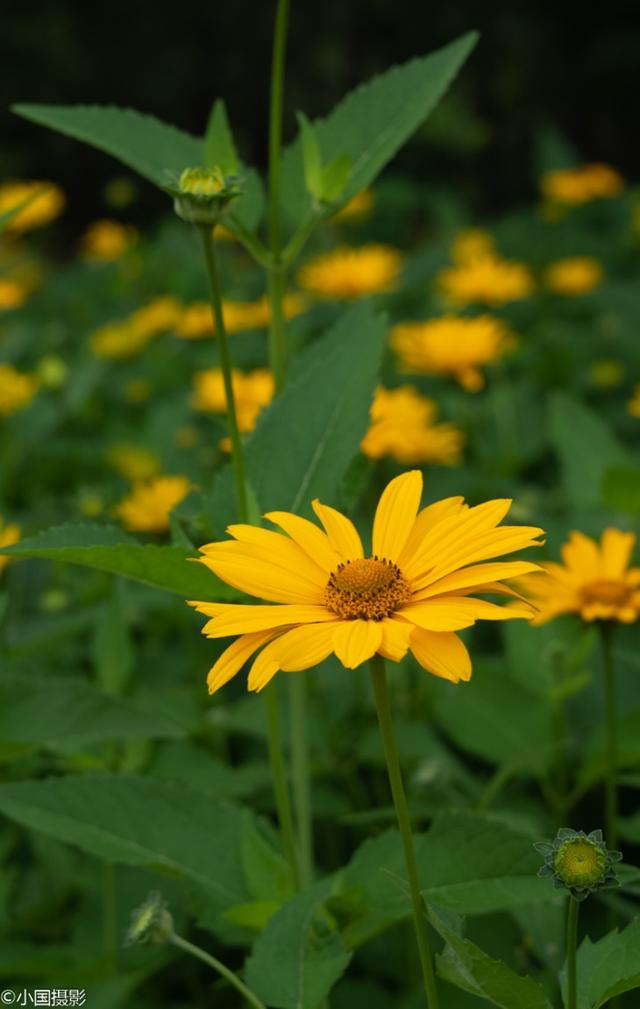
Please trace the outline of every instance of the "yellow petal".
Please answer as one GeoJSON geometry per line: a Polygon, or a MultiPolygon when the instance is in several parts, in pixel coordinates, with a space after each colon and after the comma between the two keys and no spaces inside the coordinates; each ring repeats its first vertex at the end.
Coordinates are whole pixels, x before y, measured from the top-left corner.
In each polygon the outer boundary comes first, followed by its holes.
{"type": "Polygon", "coordinates": [[[481,532],[487,533],[495,528],[508,511],[512,501],[505,499],[498,499],[470,508],[462,514],[452,514],[438,523],[428,531],[412,557],[407,558],[403,570],[408,577],[412,578],[438,567],[444,567],[449,555],[457,552],[463,542],[470,544],[475,543],[481,532]]]}
{"type": "Polygon", "coordinates": [[[456,570],[474,563],[542,544],[536,537],[542,535],[544,531],[536,527],[507,526],[472,534],[466,533],[455,546],[449,545],[447,550],[433,558],[432,566],[411,579],[414,591],[418,591],[430,584],[436,579],[443,577],[456,570]]]}
{"type": "Polygon", "coordinates": [[[380,623],[382,631],[382,639],[378,650],[385,658],[399,663],[408,651],[410,639],[414,629],[412,625],[392,618],[385,618],[380,623]]]}
{"type": "Polygon", "coordinates": [[[450,631],[459,630],[472,625],[479,619],[502,620],[514,619],[522,617],[530,618],[535,610],[527,603],[516,602],[507,608],[484,600],[458,596],[450,597],[439,597],[415,604],[410,604],[399,611],[399,616],[414,623],[421,628],[434,631],[450,631]]]}
{"type": "Polygon", "coordinates": [[[396,563],[408,539],[416,519],[421,500],[423,483],[420,471],[414,470],[403,474],[390,482],[384,490],[378,503],[373,526],[373,554],[396,563]]]}
{"type": "Polygon", "coordinates": [[[338,658],[346,668],[354,668],[371,657],[377,651],[382,639],[382,630],[379,622],[362,620],[352,620],[339,623],[333,630],[333,648],[338,658]]]}
{"type": "Polygon", "coordinates": [[[498,562],[491,564],[480,564],[463,568],[435,581],[421,589],[412,597],[412,601],[419,601],[427,598],[445,593],[449,594],[467,588],[502,579],[511,579],[542,570],[538,565],[528,562],[498,562]]]}
{"type": "Polygon", "coordinates": [[[418,515],[408,539],[397,562],[402,570],[418,549],[427,533],[436,525],[445,519],[454,515],[459,515],[464,511],[468,511],[468,507],[464,502],[464,498],[459,496],[445,499],[434,503],[421,510],[418,515]]]}
{"type": "Polygon", "coordinates": [[[257,548],[260,556],[266,560],[270,559],[278,565],[293,568],[301,575],[318,585],[324,586],[326,582],[326,574],[311,556],[288,536],[278,532],[248,525],[230,525],[227,531],[239,542],[257,548]]]}
{"type": "Polygon", "coordinates": [[[271,628],[293,625],[337,621],[337,617],[322,606],[289,604],[271,606],[223,604],[218,613],[202,628],[202,633],[211,638],[223,637],[262,631],[271,628]]]}
{"type": "Polygon", "coordinates": [[[468,681],[471,676],[472,669],[470,656],[463,642],[454,633],[437,633],[426,630],[416,629],[411,636],[411,650],[420,665],[432,674],[456,683],[461,680],[468,681]]]}
{"type": "Polygon", "coordinates": [[[622,578],[631,558],[636,538],[634,533],[620,531],[614,528],[606,528],[603,534],[601,542],[602,556],[602,574],[605,579],[617,579],[622,578]]]}
{"type": "Polygon", "coordinates": [[[262,651],[255,661],[250,672],[248,684],[249,690],[260,691],[280,669],[290,672],[305,669],[315,665],[322,661],[333,651],[332,639],[334,626],[318,624],[294,628],[279,636],[262,651]]]}
{"type": "Polygon", "coordinates": [[[264,515],[268,520],[280,526],[316,564],[328,573],[333,572],[341,562],[342,557],[332,546],[326,534],[319,529],[314,523],[302,517],[286,512],[271,512],[264,515]]]}
{"type": "Polygon", "coordinates": [[[364,552],[359,535],[352,522],[336,510],[328,506],[321,504],[317,499],[311,503],[314,511],[324,527],[331,545],[344,561],[352,560],[364,557],[364,552]]]}
{"type": "Polygon", "coordinates": [[[233,543],[234,551],[221,550],[211,551],[200,560],[223,580],[241,591],[265,600],[275,602],[321,604],[324,590],[298,574],[297,570],[275,565],[272,560],[264,561],[251,550],[242,549],[242,544],[233,543]]]}
{"type": "Polygon", "coordinates": [[[277,632],[273,630],[250,634],[246,634],[234,641],[221,655],[208,673],[207,682],[209,693],[211,694],[218,690],[234,676],[257,649],[274,637],[277,632]]]}
{"type": "Polygon", "coordinates": [[[581,581],[595,580],[601,577],[600,552],[595,541],[578,531],[571,531],[569,541],[562,546],[561,553],[565,565],[579,576],[581,581]]]}

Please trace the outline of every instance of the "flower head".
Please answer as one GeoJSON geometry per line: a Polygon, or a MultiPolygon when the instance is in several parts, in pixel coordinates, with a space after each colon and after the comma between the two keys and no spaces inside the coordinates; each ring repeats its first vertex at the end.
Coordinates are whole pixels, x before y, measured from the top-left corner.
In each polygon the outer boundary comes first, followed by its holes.
{"type": "Polygon", "coordinates": [[[202,167],[184,168],[177,182],[168,187],[168,191],[174,196],[174,208],[179,217],[189,223],[205,225],[215,225],[218,221],[230,202],[241,194],[238,179],[234,176],[226,176],[219,167],[208,168],[202,167]]]}
{"type": "Polygon", "coordinates": [[[154,891],[150,893],[142,905],[132,912],[130,924],[126,934],[125,944],[144,943],[162,944],[168,941],[173,935],[173,920],[164,900],[160,894],[154,891]]]}
{"type": "Polygon", "coordinates": [[[598,260],[592,257],[570,257],[556,261],[547,268],[544,279],[546,287],[556,294],[567,296],[574,296],[589,293],[600,284],[603,274],[602,268],[598,260]]]}
{"type": "Polygon", "coordinates": [[[0,362],[0,418],[9,416],[29,405],[38,391],[38,379],[33,375],[19,371],[10,364],[0,362]]]}
{"type": "MultiPolygon", "coordinates": [[[[257,369],[247,374],[232,368],[232,383],[239,430],[244,433],[253,430],[260,411],[271,402],[274,392],[273,374],[267,369],[257,369]]],[[[191,405],[197,410],[223,414],[228,410],[222,370],[217,368],[194,374],[194,394],[191,405]]]]}
{"type": "Polygon", "coordinates": [[[261,690],[279,670],[296,671],[316,665],[333,652],[346,668],[355,668],[376,653],[398,662],[410,649],[420,665],[435,675],[456,682],[471,678],[471,660],[466,648],[454,632],[473,625],[478,619],[506,619],[531,616],[531,606],[520,598],[509,608],[471,596],[473,592],[515,595],[501,582],[538,569],[529,562],[482,563],[492,558],[538,544],[539,528],[515,526],[499,527],[512,502],[500,499],[469,508],[460,497],[446,499],[420,510],[422,475],[412,470],[392,480],[382,494],[374,519],[371,552],[367,554],[354,524],[342,514],[316,500],[311,505],[323,528],[306,519],[287,512],[270,512],[265,517],[283,532],[235,524],[227,529],[233,539],[201,547],[201,562],[223,580],[241,591],[268,602],[267,606],[197,602],[190,604],[210,618],[202,630],[208,638],[237,637],[211,669],[207,683],[212,693],[232,678],[257,651],[249,676],[249,690],[261,690]]]}
{"type": "Polygon", "coordinates": [[[329,252],[320,254],[305,264],[298,273],[298,285],[319,298],[354,299],[367,295],[389,291],[396,285],[402,265],[402,254],[395,249],[381,244],[370,244],[359,248],[339,247],[329,252]]]}
{"type": "Polygon", "coordinates": [[[161,464],[160,459],[151,451],[143,447],[121,443],[116,443],[109,447],[107,454],[107,462],[121,477],[132,482],[139,482],[150,479],[159,473],[161,464]]]}
{"type": "MultiPolygon", "coordinates": [[[[227,300],[223,301],[223,317],[227,333],[246,331],[254,329],[266,328],[270,321],[270,303],[265,296],[254,302],[246,302],[227,300]]],[[[200,339],[209,338],[215,334],[210,304],[206,302],[194,302],[183,309],[177,321],[176,330],[179,336],[188,339],[200,339]]],[[[304,310],[304,300],[299,294],[287,294],[283,300],[283,309],[285,318],[290,319],[304,310]]]]}
{"type": "Polygon", "coordinates": [[[419,374],[443,375],[452,377],[469,391],[476,391],[484,386],[484,376],[480,368],[498,359],[514,346],[514,338],[507,326],[500,320],[488,315],[471,318],[446,315],[439,318],[420,322],[410,322],[397,324],[391,331],[391,344],[400,360],[404,370],[419,374]]]}
{"type": "Polygon", "coordinates": [[[634,417],[640,418],[640,384],[635,384],[632,395],[627,404],[628,412],[634,417]]]}
{"type": "Polygon", "coordinates": [[[464,437],[461,431],[452,423],[434,424],[438,408],[433,401],[423,396],[413,386],[403,386],[390,390],[378,387],[370,412],[371,424],[361,444],[361,451],[370,458],[375,459],[389,456],[401,463],[409,465],[423,462],[454,466],[460,463],[464,437]]]}
{"type": "Polygon", "coordinates": [[[40,181],[18,181],[6,183],[0,187],[0,216],[10,212],[26,201],[26,205],[5,224],[5,228],[8,232],[19,234],[45,225],[60,215],[64,207],[65,198],[60,188],[52,183],[40,181]]]}
{"type": "MultiPolygon", "coordinates": [[[[20,538],[20,527],[16,524],[4,524],[2,517],[0,515],[0,547],[8,547],[17,543],[20,538]]],[[[0,554],[0,575],[10,562],[10,558],[0,554]]]]}
{"type": "Polygon", "coordinates": [[[136,233],[134,229],[117,221],[108,219],[101,219],[92,223],[86,230],[81,239],[81,248],[84,258],[92,261],[103,262],[111,262],[121,257],[130,247],[136,239],[136,233]]]}
{"type": "Polygon", "coordinates": [[[90,347],[95,356],[113,360],[124,360],[136,355],[158,334],[171,328],[177,324],[180,313],[180,307],[174,298],[167,296],[155,299],[132,313],[128,318],[108,324],[93,332],[90,337],[90,347]]]}
{"type": "Polygon", "coordinates": [[[548,562],[542,565],[544,573],[526,579],[523,585],[540,610],[532,621],[539,625],[562,614],[577,613],[586,622],[600,620],[630,623],[637,621],[640,611],[640,568],[628,566],[636,539],[633,533],[607,528],[602,535],[600,544],[578,531],[573,531],[561,550],[563,564],[548,562]]]}
{"type": "Polygon", "coordinates": [[[130,495],[116,507],[116,513],[123,525],[129,530],[153,533],[167,531],[169,527],[169,516],[174,507],[185,498],[191,487],[190,482],[186,476],[161,476],[147,481],[136,483],[130,495]]]}
{"type": "Polygon", "coordinates": [[[545,173],[540,180],[540,188],[543,196],[551,202],[571,206],[587,203],[600,198],[611,198],[617,196],[624,186],[624,179],[613,167],[600,163],[591,163],[576,168],[555,170],[545,173]]]}
{"type": "Polygon", "coordinates": [[[451,255],[454,262],[458,264],[466,263],[475,259],[495,254],[495,242],[491,234],[478,228],[467,228],[457,233],[451,248],[451,255]]]}
{"type": "Polygon", "coordinates": [[[441,271],[437,278],[437,283],[443,295],[450,301],[460,305],[473,304],[485,304],[491,306],[500,306],[508,302],[527,297],[532,293],[534,286],[533,275],[525,264],[506,260],[492,253],[487,253],[469,258],[441,271]]]}
{"type": "Polygon", "coordinates": [[[608,851],[601,830],[594,830],[587,835],[582,831],[577,832],[569,828],[561,828],[553,841],[539,842],[533,845],[544,857],[544,863],[538,872],[538,876],[554,878],[554,887],[568,889],[575,900],[582,901],[591,893],[599,889],[613,888],[619,885],[614,866],[622,859],[622,853],[615,851],[608,851]]]}
{"type": "Polygon", "coordinates": [[[24,285],[13,279],[9,278],[0,278],[0,311],[5,310],[12,310],[21,306],[24,302],[27,296],[27,291],[24,285]]]}

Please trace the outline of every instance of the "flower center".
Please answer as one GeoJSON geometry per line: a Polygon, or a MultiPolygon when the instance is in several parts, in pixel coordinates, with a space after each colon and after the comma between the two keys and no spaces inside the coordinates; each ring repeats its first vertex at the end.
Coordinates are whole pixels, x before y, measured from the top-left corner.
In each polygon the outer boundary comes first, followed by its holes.
{"type": "Polygon", "coordinates": [[[598,846],[587,840],[572,840],[564,843],[558,852],[555,862],[555,869],[558,875],[566,884],[576,886],[585,886],[592,885],[601,879],[606,863],[606,858],[598,846]]]}
{"type": "Polygon", "coordinates": [[[623,582],[619,580],[605,579],[601,579],[590,583],[582,588],[582,595],[585,603],[599,603],[611,605],[622,606],[627,602],[632,591],[632,589],[623,582]]]}
{"type": "Polygon", "coordinates": [[[411,591],[399,568],[391,561],[373,556],[369,558],[361,558],[341,564],[331,575],[325,590],[324,603],[329,610],[343,619],[365,619],[378,621],[389,616],[411,597],[411,591]]]}

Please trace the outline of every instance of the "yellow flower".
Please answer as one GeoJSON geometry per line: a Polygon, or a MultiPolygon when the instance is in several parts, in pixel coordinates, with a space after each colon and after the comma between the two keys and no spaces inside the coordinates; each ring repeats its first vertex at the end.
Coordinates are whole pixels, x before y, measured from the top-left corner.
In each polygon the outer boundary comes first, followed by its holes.
{"type": "Polygon", "coordinates": [[[34,181],[7,182],[0,187],[0,216],[12,210],[30,197],[34,197],[28,205],[8,221],[5,227],[8,232],[21,233],[47,224],[62,212],[66,200],[60,188],[50,182],[34,181]],[[40,190],[40,195],[34,196],[40,190]]]}
{"type": "Polygon", "coordinates": [[[82,252],[85,258],[92,261],[109,262],[120,258],[136,240],[137,232],[131,227],[114,220],[106,219],[100,219],[91,224],[86,230],[81,239],[82,252]]]}
{"type": "Polygon", "coordinates": [[[372,189],[364,189],[351,198],[332,218],[333,221],[350,223],[362,220],[370,216],[374,207],[374,195],[372,189]]]}
{"type": "MultiPolygon", "coordinates": [[[[246,374],[232,368],[232,382],[239,430],[244,433],[253,430],[258,416],[263,407],[270,403],[274,393],[274,385],[272,373],[266,369],[257,369],[246,374]]],[[[227,405],[222,370],[218,368],[196,373],[193,380],[195,392],[192,401],[193,409],[222,414],[226,413],[227,405]]]]}
{"type": "Polygon", "coordinates": [[[528,562],[477,563],[536,544],[542,530],[533,527],[499,526],[512,502],[498,499],[470,509],[460,497],[446,499],[419,510],[422,491],[422,475],[412,470],[391,481],[380,498],[373,525],[372,552],[367,557],[357,530],[347,517],[316,500],[312,506],[325,531],[311,521],[287,512],[273,512],[264,516],[284,533],[237,524],[227,530],[235,539],[201,547],[201,562],[234,588],[277,605],[249,605],[197,602],[190,604],[210,618],[202,630],[208,638],[239,636],[223,653],[208,674],[209,692],[214,692],[235,675],[259,648],[249,675],[249,690],[261,690],[279,670],[293,672],[315,665],[334,652],[345,668],[355,668],[376,653],[397,662],[410,650],[425,670],[454,682],[471,678],[471,661],[466,648],[454,632],[474,624],[479,619],[505,619],[531,616],[531,607],[522,599],[509,609],[471,596],[471,592],[514,594],[500,582],[538,569],[528,562]]]}
{"type": "MultiPolygon", "coordinates": [[[[16,544],[20,538],[20,527],[15,524],[4,524],[2,517],[0,515],[0,547],[7,547],[16,544]]],[[[0,555],[0,575],[10,562],[11,558],[0,555]]]]}
{"type": "Polygon", "coordinates": [[[12,279],[4,278],[0,278],[0,310],[11,310],[20,307],[24,302],[27,295],[27,291],[23,285],[12,279]]]}
{"type": "Polygon", "coordinates": [[[128,322],[136,330],[146,336],[152,336],[170,329],[177,324],[180,314],[180,306],[176,300],[169,296],[163,296],[155,299],[134,312],[129,318],[128,322]]]}
{"type": "Polygon", "coordinates": [[[30,404],[38,389],[38,381],[33,375],[19,371],[10,364],[0,363],[0,417],[9,416],[30,404]]]}
{"type": "Polygon", "coordinates": [[[151,451],[143,447],[125,444],[114,444],[108,449],[107,460],[110,466],[123,478],[133,483],[150,479],[159,473],[161,464],[160,459],[151,451]]]}
{"type": "Polygon", "coordinates": [[[485,378],[480,368],[498,359],[514,346],[515,341],[511,332],[502,321],[487,315],[470,318],[447,315],[436,319],[420,322],[399,323],[391,330],[391,345],[399,357],[404,370],[420,374],[451,376],[469,391],[476,391],[484,386],[485,378]]]}
{"type": "Polygon", "coordinates": [[[457,234],[452,245],[451,254],[453,261],[458,264],[463,264],[480,257],[495,254],[495,243],[493,237],[489,233],[477,228],[469,228],[461,231],[457,234]]]}
{"type": "Polygon", "coordinates": [[[634,387],[632,396],[627,405],[628,411],[632,416],[640,418],[640,384],[634,385],[634,387]]]}
{"type": "Polygon", "coordinates": [[[600,163],[592,163],[575,168],[549,171],[540,178],[540,188],[543,196],[552,202],[568,205],[580,205],[599,198],[611,198],[617,196],[624,186],[624,179],[613,167],[600,163]]]}
{"type": "MultiPolygon", "coordinates": [[[[227,300],[223,301],[223,316],[227,333],[233,333],[268,327],[270,320],[270,304],[268,299],[264,296],[254,302],[246,302],[227,300]]],[[[195,302],[183,309],[176,324],[176,331],[181,338],[196,339],[210,338],[215,332],[209,302],[195,302]]],[[[287,294],[282,302],[285,318],[290,319],[305,309],[304,299],[299,294],[287,294]]]]}
{"type": "Polygon", "coordinates": [[[640,612],[640,567],[628,567],[636,539],[635,534],[608,527],[602,535],[600,544],[578,531],[573,531],[561,550],[563,564],[549,562],[542,565],[544,573],[526,578],[522,583],[540,610],[532,622],[542,624],[562,614],[578,613],[584,621],[613,620],[624,623],[635,622],[640,612]]]}
{"type": "Polygon", "coordinates": [[[89,337],[90,349],[94,355],[101,358],[111,360],[123,360],[133,357],[143,349],[150,341],[152,334],[135,329],[128,320],[114,323],[110,323],[93,332],[89,337]]]}
{"type": "Polygon", "coordinates": [[[402,267],[403,257],[399,251],[381,244],[370,244],[359,248],[339,247],[329,252],[320,254],[301,268],[297,278],[299,285],[318,297],[352,299],[367,295],[389,291],[395,287],[402,267]]]}
{"type": "Polygon", "coordinates": [[[493,306],[500,306],[508,302],[526,297],[532,293],[534,286],[533,277],[528,267],[524,264],[503,259],[493,253],[486,253],[460,262],[454,266],[445,268],[438,274],[437,283],[443,295],[451,301],[461,305],[476,303],[481,303],[493,306]]]}
{"type": "Polygon", "coordinates": [[[423,396],[412,386],[403,386],[390,390],[378,387],[370,412],[371,424],[361,444],[361,451],[370,458],[375,459],[390,456],[399,462],[408,465],[424,462],[454,466],[460,463],[464,437],[461,431],[452,423],[434,424],[438,411],[435,402],[423,396]]]}
{"type": "Polygon", "coordinates": [[[163,476],[147,481],[136,483],[130,495],[121,502],[115,509],[117,516],[125,527],[131,531],[152,532],[163,532],[169,530],[169,514],[177,504],[185,498],[191,487],[190,482],[186,476],[163,476]]]}
{"type": "Polygon", "coordinates": [[[580,295],[590,292],[600,284],[603,276],[602,268],[598,260],[592,257],[570,257],[559,260],[551,264],[546,270],[544,279],[546,287],[556,294],[568,296],[580,295]]]}

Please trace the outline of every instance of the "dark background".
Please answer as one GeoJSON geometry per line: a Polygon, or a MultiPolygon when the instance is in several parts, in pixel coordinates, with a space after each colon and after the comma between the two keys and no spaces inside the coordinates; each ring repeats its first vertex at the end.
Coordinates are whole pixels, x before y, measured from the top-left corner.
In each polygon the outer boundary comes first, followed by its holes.
{"type": "MultiPolygon", "coordinates": [[[[393,64],[430,51],[473,27],[481,31],[480,42],[445,104],[395,162],[395,169],[419,181],[452,184],[465,194],[476,214],[491,212],[535,196],[535,142],[542,127],[555,126],[586,160],[610,161],[632,180],[640,175],[640,152],[635,124],[640,34],[638,3],[616,1],[590,8],[582,2],[496,0],[482,4],[469,0],[437,5],[418,0],[324,0],[320,4],[292,0],[284,136],[292,136],[298,107],[312,116],[326,113],[350,87],[393,64]]],[[[88,220],[109,212],[103,200],[103,185],[120,171],[108,158],[11,115],[7,107],[14,101],[63,103],[98,102],[132,106],[201,133],[213,98],[225,97],[240,150],[245,160],[264,166],[272,20],[276,3],[271,0],[235,0],[231,3],[138,4],[116,0],[100,5],[68,0],[33,0],[5,9],[0,43],[2,143],[0,149],[0,177],[50,178],[63,185],[71,200],[62,226],[74,230],[88,220]]],[[[129,214],[139,224],[166,210],[166,201],[149,186],[141,186],[139,199],[129,214]]]]}

